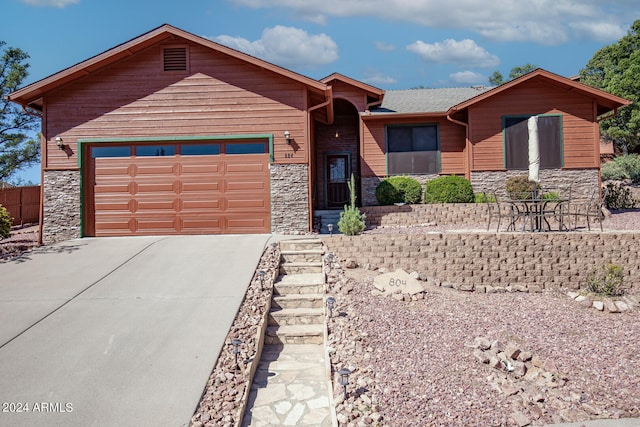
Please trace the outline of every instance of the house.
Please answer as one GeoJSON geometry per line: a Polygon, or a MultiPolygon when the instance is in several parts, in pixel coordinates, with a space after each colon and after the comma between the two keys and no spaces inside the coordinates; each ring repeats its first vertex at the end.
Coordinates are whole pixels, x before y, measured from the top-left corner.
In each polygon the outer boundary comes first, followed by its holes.
{"type": "Polygon", "coordinates": [[[358,200],[364,205],[376,204],[374,189],[386,175],[409,174],[423,181],[446,173],[468,177],[477,190],[501,189],[507,176],[522,173],[526,143],[521,127],[529,115],[541,115],[542,182],[572,182],[581,191],[597,188],[599,181],[599,118],[630,102],[540,69],[498,87],[484,87],[385,91],[337,73],[317,81],[165,24],[149,32],[10,94],[9,99],[42,115],[42,240],[48,242],[83,236],[243,233],[303,233],[311,230],[314,210],[341,208],[348,198],[346,180],[353,173],[357,181],[358,200]]]}

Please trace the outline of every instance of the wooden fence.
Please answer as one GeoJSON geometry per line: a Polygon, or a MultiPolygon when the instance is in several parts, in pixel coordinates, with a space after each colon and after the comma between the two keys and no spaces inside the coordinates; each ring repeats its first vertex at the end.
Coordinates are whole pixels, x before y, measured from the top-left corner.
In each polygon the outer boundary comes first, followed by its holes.
{"type": "Polygon", "coordinates": [[[40,186],[28,186],[24,187],[20,187],[0,189],[0,204],[7,209],[9,213],[13,218],[13,225],[20,225],[32,223],[37,223],[39,220],[40,194],[40,186]]]}

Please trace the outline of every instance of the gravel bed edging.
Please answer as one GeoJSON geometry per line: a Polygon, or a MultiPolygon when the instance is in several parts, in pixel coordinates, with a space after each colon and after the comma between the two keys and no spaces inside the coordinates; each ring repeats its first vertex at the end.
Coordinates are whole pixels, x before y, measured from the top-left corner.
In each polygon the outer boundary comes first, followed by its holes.
{"type": "Polygon", "coordinates": [[[226,345],[221,351],[191,420],[190,427],[205,427],[220,426],[229,427],[241,425],[247,405],[254,374],[259,364],[264,342],[264,332],[266,328],[273,290],[273,284],[278,276],[280,257],[279,245],[275,243],[268,246],[263,253],[247,291],[225,340],[226,345]],[[244,342],[239,346],[238,363],[242,369],[236,369],[235,360],[231,343],[232,339],[239,339],[244,342]],[[260,290],[261,285],[257,273],[260,270],[266,271],[264,289],[260,290]]]}

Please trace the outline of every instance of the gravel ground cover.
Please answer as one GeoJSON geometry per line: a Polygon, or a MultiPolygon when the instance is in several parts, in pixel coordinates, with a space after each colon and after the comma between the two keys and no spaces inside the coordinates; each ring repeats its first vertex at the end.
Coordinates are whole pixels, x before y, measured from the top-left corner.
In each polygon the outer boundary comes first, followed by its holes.
{"type": "Polygon", "coordinates": [[[339,419],[344,425],[433,426],[519,426],[581,421],[600,418],[640,417],[640,331],[640,311],[613,314],[584,308],[567,297],[563,292],[486,294],[469,293],[427,285],[425,293],[408,302],[382,296],[372,296],[373,279],[379,272],[353,269],[334,272],[329,276],[330,291],[337,301],[337,315],[329,321],[329,341],[334,372],[344,367],[353,371],[350,379],[351,391],[347,400],[338,399],[336,409],[339,419]],[[501,364],[483,360],[481,347],[515,347],[528,363],[513,361],[526,367],[524,372],[510,372],[501,364]]]}
{"type": "Polygon", "coordinates": [[[38,232],[38,225],[27,225],[20,227],[12,227],[11,234],[8,238],[0,239],[0,262],[5,262],[16,258],[37,246],[38,232]]]}

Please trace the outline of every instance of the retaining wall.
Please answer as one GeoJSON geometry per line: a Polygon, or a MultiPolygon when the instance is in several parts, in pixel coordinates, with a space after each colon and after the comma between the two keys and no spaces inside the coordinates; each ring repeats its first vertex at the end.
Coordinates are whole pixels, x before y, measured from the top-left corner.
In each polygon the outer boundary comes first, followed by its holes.
{"type": "Polygon", "coordinates": [[[577,289],[586,285],[587,277],[593,268],[608,262],[618,264],[623,268],[625,286],[640,290],[640,232],[577,232],[555,233],[436,232],[424,234],[368,234],[356,236],[335,235],[323,238],[330,251],[334,252],[339,258],[355,260],[360,266],[383,267],[394,270],[400,268],[410,272],[415,271],[440,280],[451,282],[465,289],[482,291],[488,286],[505,288],[511,286],[518,290],[534,292],[546,289],[563,288],[577,289]]]}

